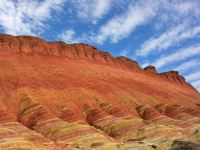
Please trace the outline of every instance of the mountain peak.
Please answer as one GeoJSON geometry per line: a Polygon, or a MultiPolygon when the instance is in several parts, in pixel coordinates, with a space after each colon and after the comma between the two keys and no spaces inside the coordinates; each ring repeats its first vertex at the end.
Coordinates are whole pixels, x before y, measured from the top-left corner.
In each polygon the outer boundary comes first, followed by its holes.
{"type": "Polygon", "coordinates": [[[145,67],[144,70],[150,73],[152,73],[156,74],[157,72],[156,67],[154,66],[150,66],[152,65],[145,67]]]}

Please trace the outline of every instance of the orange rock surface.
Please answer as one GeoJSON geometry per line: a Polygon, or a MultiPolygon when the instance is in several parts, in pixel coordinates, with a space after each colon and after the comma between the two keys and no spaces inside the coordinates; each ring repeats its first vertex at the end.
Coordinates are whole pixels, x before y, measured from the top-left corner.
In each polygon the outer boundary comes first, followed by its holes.
{"type": "Polygon", "coordinates": [[[152,66],[147,67],[143,69],[134,61],[122,56],[115,58],[106,52],[102,52],[92,46],[84,44],[67,44],[63,42],[47,42],[40,38],[27,36],[14,36],[2,34],[0,37],[0,112],[0,149],[16,148],[21,149],[118,149],[154,149],[169,148],[173,147],[175,138],[192,142],[200,142],[200,133],[196,132],[200,130],[200,95],[198,91],[188,83],[185,80],[178,72],[174,71],[163,73],[157,73],[156,68],[152,66]]]}

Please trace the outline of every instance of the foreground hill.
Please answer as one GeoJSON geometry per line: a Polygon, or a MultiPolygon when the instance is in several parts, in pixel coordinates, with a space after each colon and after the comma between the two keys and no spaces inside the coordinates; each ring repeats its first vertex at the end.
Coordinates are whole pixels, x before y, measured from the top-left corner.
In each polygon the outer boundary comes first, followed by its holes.
{"type": "Polygon", "coordinates": [[[26,149],[57,150],[64,149],[68,150],[83,149],[115,150],[138,149],[157,149],[161,150],[170,149],[176,150],[187,149],[199,149],[200,145],[200,95],[177,71],[171,71],[163,73],[157,73],[156,68],[150,65],[143,70],[136,62],[124,57],[115,58],[108,53],[99,51],[95,47],[84,44],[67,44],[63,42],[47,42],[39,38],[27,36],[15,36],[5,35],[0,35],[0,149],[26,149]]]}

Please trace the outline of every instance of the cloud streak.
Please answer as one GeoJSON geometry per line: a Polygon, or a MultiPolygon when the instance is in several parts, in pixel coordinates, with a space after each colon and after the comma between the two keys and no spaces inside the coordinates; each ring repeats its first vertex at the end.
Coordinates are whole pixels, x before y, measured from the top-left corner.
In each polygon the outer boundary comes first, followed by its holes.
{"type": "Polygon", "coordinates": [[[73,43],[77,43],[81,41],[81,39],[77,37],[76,38],[76,34],[74,30],[72,29],[68,29],[70,30],[66,30],[64,31],[59,35],[58,36],[59,39],[65,41],[67,43],[71,43],[69,44],[73,43]]]}
{"type": "Polygon", "coordinates": [[[6,33],[15,35],[22,34],[31,34],[33,35],[38,32],[41,32],[44,27],[44,22],[48,19],[52,17],[50,13],[54,10],[56,11],[61,9],[62,4],[64,3],[63,0],[59,0],[55,1],[51,0],[47,0],[42,2],[38,1],[33,1],[19,0],[15,1],[1,0],[0,3],[0,26],[4,31],[6,33]]]}
{"type": "Polygon", "coordinates": [[[180,42],[187,39],[193,38],[200,34],[200,26],[197,26],[193,28],[191,28],[184,24],[182,24],[169,30],[162,34],[158,37],[152,38],[146,41],[142,44],[141,48],[138,52],[137,55],[146,57],[152,53],[157,53],[163,50],[165,50],[171,46],[175,45],[180,42]]]}
{"type": "Polygon", "coordinates": [[[191,60],[184,63],[174,69],[175,70],[181,71],[184,72],[192,68],[200,66],[200,60],[196,59],[192,60],[191,60]]]}
{"type": "Polygon", "coordinates": [[[158,68],[160,68],[168,64],[180,61],[185,59],[196,55],[200,55],[200,45],[195,45],[197,46],[193,46],[178,50],[176,53],[173,53],[167,56],[162,57],[155,61],[153,64],[154,65],[158,68]]]}
{"type": "Polygon", "coordinates": [[[113,0],[71,0],[72,5],[73,3],[74,10],[79,18],[80,18],[84,21],[91,22],[94,24],[96,24],[98,21],[100,19],[106,14],[110,11],[112,5],[113,0]]]}
{"type": "Polygon", "coordinates": [[[113,43],[115,43],[124,38],[130,35],[130,33],[134,31],[137,27],[144,24],[148,22],[148,20],[152,18],[155,14],[157,9],[157,2],[155,1],[147,1],[149,2],[141,3],[135,3],[129,6],[128,10],[124,13],[120,15],[115,16],[111,19],[104,25],[100,28],[99,33],[96,35],[95,40],[96,42],[101,44],[107,40],[109,40],[113,43]]]}
{"type": "Polygon", "coordinates": [[[194,81],[200,79],[200,71],[196,72],[190,74],[184,77],[189,81],[194,81]]]}
{"type": "Polygon", "coordinates": [[[192,82],[192,85],[197,88],[200,88],[200,80],[194,82],[192,82]]]}

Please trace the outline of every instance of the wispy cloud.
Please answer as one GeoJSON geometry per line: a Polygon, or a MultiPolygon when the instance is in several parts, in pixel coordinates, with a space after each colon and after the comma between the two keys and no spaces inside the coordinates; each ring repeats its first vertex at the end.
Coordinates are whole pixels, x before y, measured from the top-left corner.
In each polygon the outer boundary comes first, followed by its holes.
{"type": "Polygon", "coordinates": [[[194,81],[200,79],[200,71],[196,72],[190,74],[184,77],[189,81],[194,81]]]}
{"type": "MultiPolygon", "coordinates": [[[[164,26],[171,23],[176,26],[180,23],[181,20],[186,20],[183,18],[191,18],[196,21],[197,19],[192,17],[199,13],[192,13],[192,11],[199,12],[198,6],[198,2],[196,0],[192,0],[187,2],[183,0],[175,1],[171,1],[151,0],[147,1],[143,0],[134,1],[126,0],[122,1],[106,0],[80,0],[72,1],[74,0],[69,0],[73,7],[73,13],[80,18],[82,21],[91,22],[95,24],[107,14],[116,6],[122,5],[124,7],[126,2],[127,9],[124,9],[121,14],[118,13],[113,16],[104,24],[100,26],[95,25],[93,33],[86,36],[87,40],[91,43],[95,43],[102,44],[106,41],[112,43],[116,43],[123,39],[127,37],[133,33],[138,27],[148,23],[152,20],[154,24],[160,24],[160,22],[164,26]]],[[[155,36],[144,42],[138,54],[139,55],[143,56],[147,55],[156,50],[162,50],[167,48],[176,43],[195,36],[200,33],[200,26],[196,26],[193,30],[188,24],[183,24],[176,27],[172,28],[159,36],[155,36]]],[[[77,36],[81,37],[87,34],[87,30],[86,33],[80,34],[77,36]]],[[[104,23],[105,19],[104,21],[100,23],[104,23]]],[[[190,22],[190,19],[187,20],[190,22]]]]}
{"type": "Polygon", "coordinates": [[[62,33],[58,35],[58,38],[61,40],[65,41],[67,43],[76,43],[80,42],[81,39],[78,37],[76,37],[76,34],[74,30],[73,29],[69,29],[62,32],[62,33]]]}
{"type": "Polygon", "coordinates": [[[1,0],[0,3],[0,26],[4,31],[5,33],[14,34],[12,35],[21,34],[35,34],[36,32],[40,32],[44,27],[44,23],[47,19],[51,18],[51,12],[54,10],[60,10],[61,7],[64,2],[61,0],[53,1],[55,0],[35,1],[19,0],[13,1],[5,0],[1,0]]]}
{"type": "Polygon", "coordinates": [[[172,63],[180,61],[185,59],[196,55],[200,55],[200,45],[195,45],[197,46],[193,46],[178,50],[176,53],[173,53],[169,55],[162,57],[155,61],[153,64],[154,65],[158,68],[160,68],[170,63],[172,63]]]}
{"type": "MultiPolygon", "coordinates": [[[[63,31],[60,35],[59,33],[59,38],[64,39],[66,40],[64,41],[69,41],[68,39],[70,39],[70,41],[79,41],[85,42],[86,41],[91,43],[95,43],[102,44],[107,40],[112,41],[110,42],[115,43],[122,39],[126,37],[138,26],[146,23],[151,18],[155,15],[156,9],[158,4],[156,0],[151,0],[147,2],[141,1],[136,3],[132,3],[128,6],[128,10],[119,15],[117,15],[110,19],[105,25],[101,26],[97,32],[98,33],[90,32],[84,32],[83,34],[79,34],[75,37],[75,31],[69,33],[68,31],[63,31]]],[[[83,19],[88,19],[92,20],[92,18],[95,20],[100,18],[103,14],[100,10],[106,9],[107,11],[106,5],[110,5],[108,4],[102,4],[102,1],[91,1],[89,4],[87,0],[81,0],[77,1],[73,1],[74,5],[76,2],[76,4],[80,3],[81,4],[77,6],[78,8],[77,13],[79,13],[79,8],[81,13],[77,15],[83,19]],[[98,13],[92,12],[93,10],[98,11],[90,7],[101,7],[101,8],[98,13]],[[97,5],[97,3],[101,3],[102,6],[97,5]],[[87,3],[81,3],[82,1],[86,1],[87,3]]]]}
{"type": "Polygon", "coordinates": [[[139,56],[146,57],[152,54],[158,53],[167,49],[173,46],[176,46],[180,44],[180,42],[184,42],[184,41],[189,39],[198,37],[200,34],[200,24],[199,26],[200,20],[200,11],[199,6],[200,8],[200,3],[196,0],[184,1],[186,0],[170,1],[161,1],[159,0],[159,10],[155,17],[154,18],[154,23],[153,23],[156,29],[155,35],[154,35],[150,37],[140,45],[140,48],[136,51],[135,55],[139,56]]]}
{"type": "Polygon", "coordinates": [[[160,0],[161,4],[160,12],[159,13],[156,20],[158,21],[163,25],[161,26],[167,27],[170,25],[175,25],[179,24],[184,20],[188,20],[188,22],[198,22],[199,20],[200,11],[199,9],[200,5],[199,0],[175,0],[177,1],[172,0],[164,1],[160,0]]]}
{"type": "Polygon", "coordinates": [[[152,18],[155,14],[157,9],[157,1],[153,1],[151,0],[141,3],[137,3],[131,4],[126,12],[120,15],[115,16],[104,25],[100,28],[99,32],[96,36],[95,39],[97,43],[102,43],[107,40],[109,40],[114,43],[115,43],[124,38],[128,36],[132,32],[140,25],[142,25],[148,22],[148,20],[152,18]]]}
{"type": "Polygon", "coordinates": [[[150,65],[150,63],[148,62],[146,62],[142,64],[141,67],[144,68],[150,65]]]}
{"type": "Polygon", "coordinates": [[[200,88],[200,80],[196,80],[198,81],[192,82],[192,85],[197,88],[200,88]]]}
{"type": "Polygon", "coordinates": [[[192,27],[188,27],[187,25],[183,24],[182,24],[178,26],[173,28],[168,31],[164,32],[164,33],[157,37],[152,38],[146,41],[142,44],[140,49],[137,53],[137,55],[143,56],[147,56],[152,53],[156,52],[157,53],[163,50],[165,50],[171,46],[176,44],[184,40],[195,37],[200,34],[200,26],[192,27]]]}
{"type": "Polygon", "coordinates": [[[127,56],[129,52],[129,50],[127,49],[123,49],[125,50],[121,51],[119,55],[122,56],[127,56]]]}
{"type": "Polygon", "coordinates": [[[71,0],[72,5],[73,3],[74,10],[79,18],[80,18],[84,21],[88,21],[94,23],[94,24],[106,14],[110,11],[112,4],[113,0],[71,0]]]}
{"type": "Polygon", "coordinates": [[[184,63],[174,69],[175,70],[181,71],[184,72],[190,69],[195,67],[200,66],[200,60],[196,59],[192,60],[191,60],[184,63]]]}
{"type": "Polygon", "coordinates": [[[94,36],[92,32],[87,32],[80,34],[76,33],[74,29],[67,29],[63,31],[59,34],[57,36],[58,39],[66,42],[67,43],[89,43],[93,40],[92,39],[94,36]]]}

